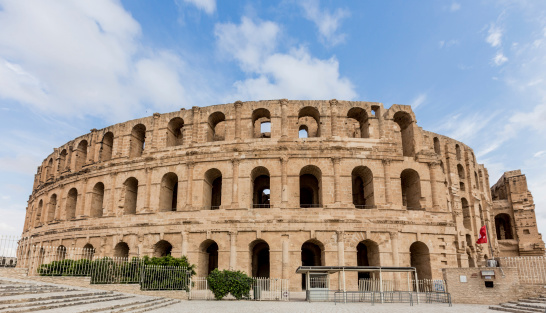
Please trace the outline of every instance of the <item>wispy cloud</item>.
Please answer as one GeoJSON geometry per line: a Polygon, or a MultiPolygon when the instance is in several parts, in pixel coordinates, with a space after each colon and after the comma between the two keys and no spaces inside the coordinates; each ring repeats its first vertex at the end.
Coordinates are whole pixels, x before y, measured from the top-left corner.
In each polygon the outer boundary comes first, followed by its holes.
{"type": "Polygon", "coordinates": [[[420,93],[416,98],[412,100],[410,104],[413,109],[416,109],[424,103],[426,102],[427,98],[427,94],[425,93],[420,93]]]}
{"type": "Polygon", "coordinates": [[[194,5],[194,6],[208,14],[213,14],[216,10],[216,0],[176,0],[177,4],[180,4],[181,2],[182,1],[188,4],[194,5]]]}
{"type": "Polygon", "coordinates": [[[439,41],[439,43],[438,44],[440,49],[443,48],[448,48],[452,46],[457,45],[460,43],[459,40],[453,39],[446,41],[445,40],[439,41]]]}
{"type": "Polygon", "coordinates": [[[500,46],[502,42],[503,30],[498,26],[494,23],[491,23],[491,24],[488,31],[488,35],[486,39],[486,42],[490,44],[493,47],[498,47],[500,46]]]}
{"type": "Polygon", "coordinates": [[[508,58],[504,55],[502,51],[498,51],[494,57],[492,59],[493,64],[497,66],[499,66],[503,64],[508,61],[508,58]]]}
{"type": "Polygon", "coordinates": [[[314,22],[318,30],[320,39],[325,45],[334,46],[344,42],[346,38],[346,34],[338,32],[342,20],[350,16],[350,12],[348,10],[339,8],[332,12],[331,12],[326,9],[321,9],[319,0],[306,0],[299,2],[303,9],[305,18],[314,22]]]}
{"type": "Polygon", "coordinates": [[[460,10],[461,6],[461,4],[457,2],[453,2],[450,7],[450,11],[453,12],[460,10]]]}

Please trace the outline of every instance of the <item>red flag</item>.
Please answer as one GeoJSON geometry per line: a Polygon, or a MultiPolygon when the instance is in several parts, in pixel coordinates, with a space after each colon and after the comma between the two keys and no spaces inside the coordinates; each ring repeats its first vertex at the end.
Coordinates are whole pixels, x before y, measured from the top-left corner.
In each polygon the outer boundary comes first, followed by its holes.
{"type": "Polygon", "coordinates": [[[487,240],[486,225],[482,226],[480,230],[478,239],[476,243],[479,244],[487,243],[488,242],[487,240]]]}

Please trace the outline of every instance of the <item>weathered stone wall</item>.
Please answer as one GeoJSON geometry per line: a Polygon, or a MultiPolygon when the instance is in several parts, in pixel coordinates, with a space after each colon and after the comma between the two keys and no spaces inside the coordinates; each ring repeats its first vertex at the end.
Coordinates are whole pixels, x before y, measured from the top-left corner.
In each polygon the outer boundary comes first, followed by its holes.
{"type": "MultiPolygon", "coordinates": [[[[92,131],[54,150],[38,169],[32,194],[29,199],[23,236],[33,243],[19,250],[22,254],[39,249],[39,245],[63,245],[69,247],[83,247],[89,243],[101,257],[124,252],[116,247],[120,242],[128,245],[130,256],[167,253],[160,241],[169,242],[174,256],[187,255],[191,262],[198,264],[198,275],[205,276],[216,259],[219,268],[233,268],[252,273],[268,267],[270,277],[290,278],[293,290],[301,289],[301,277],[294,272],[299,265],[382,265],[407,266],[419,264],[420,277],[441,278],[441,268],[474,266],[482,263],[487,252],[475,244],[479,228],[485,223],[491,230],[492,201],[487,171],[483,165],[477,163],[472,149],[453,139],[422,130],[409,106],[394,105],[385,111],[381,103],[341,101],[303,101],[271,100],[210,106],[151,116],[92,131]],[[261,122],[271,122],[270,131],[264,134],[259,131],[261,122]],[[308,130],[309,138],[298,138],[299,129],[308,130]],[[262,189],[265,185],[270,190],[269,201],[262,189]]],[[[348,283],[356,285],[356,275],[348,283]]]]}

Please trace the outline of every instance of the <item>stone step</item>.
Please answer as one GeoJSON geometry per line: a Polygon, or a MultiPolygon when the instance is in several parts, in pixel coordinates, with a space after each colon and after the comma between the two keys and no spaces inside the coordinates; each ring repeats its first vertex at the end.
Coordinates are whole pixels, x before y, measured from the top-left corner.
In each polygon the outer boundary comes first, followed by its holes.
{"type": "Polygon", "coordinates": [[[27,289],[15,290],[7,292],[4,292],[0,291],[0,297],[14,296],[16,295],[37,294],[44,293],[65,292],[75,291],[75,289],[69,290],[71,289],[59,288],[37,288],[35,289],[27,289]]]}
{"type": "Polygon", "coordinates": [[[539,312],[543,313],[544,311],[544,309],[540,309],[528,307],[524,307],[517,304],[503,303],[499,305],[502,307],[513,309],[518,309],[525,310],[533,312],[539,312]]]}
{"type": "Polygon", "coordinates": [[[26,307],[15,309],[9,309],[5,311],[2,311],[2,313],[17,313],[36,312],[50,310],[54,309],[57,311],[60,309],[65,309],[69,312],[74,312],[74,309],[72,307],[78,306],[95,305],[98,303],[102,303],[114,301],[120,301],[127,300],[132,302],[133,297],[125,295],[119,295],[114,297],[99,299],[101,300],[93,299],[88,300],[76,298],[69,302],[49,304],[44,305],[40,306],[26,307]]]}
{"type": "Polygon", "coordinates": [[[489,306],[489,309],[492,310],[502,311],[506,312],[519,313],[531,313],[536,311],[531,311],[520,308],[510,308],[499,306],[489,306]]]}
{"type": "Polygon", "coordinates": [[[89,292],[84,291],[80,291],[77,293],[70,293],[66,294],[64,292],[46,296],[29,298],[29,297],[14,296],[0,299],[0,305],[29,302],[49,300],[58,299],[63,299],[76,297],[80,296],[80,297],[84,296],[97,295],[112,294],[112,291],[87,291],[89,292]]]}
{"type": "Polygon", "coordinates": [[[540,309],[543,313],[546,308],[546,305],[542,305],[530,303],[520,302],[515,304],[522,307],[527,307],[531,308],[540,309]]]}
{"type": "MultiPolygon", "coordinates": [[[[0,307],[0,312],[3,312],[3,310],[13,309],[20,308],[27,308],[37,306],[44,306],[52,304],[64,303],[68,302],[72,302],[76,299],[72,298],[67,298],[65,299],[58,299],[42,301],[28,302],[16,304],[12,304],[0,307]]],[[[75,298],[78,300],[94,300],[99,301],[103,299],[111,298],[116,297],[133,297],[128,295],[114,294],[110,294],[106,295],[102,295],[96,296],[97,295],[75,298]]]]}
{"type": "Polygon", "coordinates": [[[151,306],[153,307],[148,307],[136,310],[130,313],[141,313],[155,310],[169,306],[180,303],[181,302],[180,300],[170,299],[169,300],[162,303],[162,304],[151,306]]]}
{"type": "Polygon", "coordinates": [[[531,298],[523,299],[519,299],[518,301],[532,300],[535,301],[539,302],[546,303],[546,298],[536,297],[529,297],[531,298]]]}
{"type": "Polygon", "coordinates": [[[138,301],[134,301],[130,303],[122,304],[115,304],[111,306],[103,308],[95,308],[79,312],[80,313],[86,313],[105,312],[107,311],[111,313],[116,312],[116,313],[125,312],[129,312],[134,309],[138,309],[141,306],[158,303],[159,305],[160,301],[166,300],[163,298],[149,298],[138,301]]]}

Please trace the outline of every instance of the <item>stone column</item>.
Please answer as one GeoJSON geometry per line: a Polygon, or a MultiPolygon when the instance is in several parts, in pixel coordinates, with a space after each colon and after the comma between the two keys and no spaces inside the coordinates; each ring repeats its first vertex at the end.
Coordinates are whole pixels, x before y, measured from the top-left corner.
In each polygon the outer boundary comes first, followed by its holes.
{"type": "Polygon", "coordinates": [[[333,137],[338,136],[337,121],[337,108],[338,102],[336,99],[332,99],[329,103],[330,103],[331,119],[331,136],[333,137]]]}
{"type": "Polygon", "coordinates": [[[431,189],[433,208],[438,208],[439,206],[437,191],[436,171],[438,163],[439,162],[431,162],[427,165],[429,165],[430,179],[431,189]]]}
{"type": "Polygon", "coordinates": [[[281,123],[282,137],[284,138],[288,137],[288,131],[289,127],[288,122],[288,110],[287,106],[288,104],[288,100],[286,99],[282,99],[280,100],[281,108],[281,123]]]}
{"type": "MultiPolygon", "coordinates": [[[[86,164],[91,164],[95,162],[95,160],[99,160],[96,158],[95,153],[97,150],[98,141],[97,138],[97,129],[93,128],[92,130],[91,128],[91,134],[90,141],[88,145],[88,149],[87,158],[85,161],[86,164]]],[[[47,176],[46,179],[47,181],[47,176]]]]}
{"type": "Polygon", "coordinates": [[[236,248],[237,250],[236,244],[236,240],[237,232],[229,232],[230,238],[230,257],[229,264],[230,270],[235,270],[236,266],[237,254],[236,248]]]}
{"type": "Polygon", "coordinates": [[[288,279],[290,275],[289,270],[290,257],[289,252],[289,237],[290,236],[287,235],[283,236],[282,245],[282,279],[288,279]]]}
{"type": "Polygon", "coordinates": [[[152,172],[152,168],[146,168],[147,177],[146,180],[146,202],[145,211],[147,212],[151,212],[150,204],[151,198],[151,188],[152,172]]]}
{"type": "Polygon", "coordinates": [[[196,164],[192,161],[190,161],[186,163],[188,176],[187,174],[187,193],[186,206],[186,210],[191,210],[193,203],[193,190],[192,192],[193,186],[193,172],[194,164],[196,164]]]}
{"type": "Polygon", "coordinates": [[[384,172],[384,179],[385,199],[385,203],[390,205],[392,201],[391,197],[390,188],[390,166],[391,160],[389,159],[384,159],[382,160],[384,172]]]}
{"type": "Polygon", "coordinates": [[[238,184],[239,168],[239,164],[240,160],[238,159],[232,159],[233,176],[232,179],[232,202],[231,207],[233,208],[237,208],[239,207],[238,200],[238,184]]]}
{"type": "Polygon", "coordinates": [[[153,121],[152,125],[153,129],[151,131],[152,135],[151,136],[151,142],[147,143],[149,145],[150,149],[151,150],[155,150],[159,148],[159,131],[158,126],[160,117],[160,113],[154,113],[153,116],[153,121]]]}
{"type": "Polygon", "coordinates": [[[116,216],[116,212],[115,197],[117,183],[116,180],[118,175],[116,174],[118,173],[112,173],[110,174],[111,178],[111,184],[110,191],[111,189],[110,200],[110,212],[108,212],[104,215],[111,216],[116,216]]]}
{"type": "Polygon", "coordinates": [[[192,142],[190,143],[194,144],[197,143],[198,138],[199,120],[200,108],[196,106],[192,107],[192,142]]]}
{"type": "Polygon", "coordinates": [[[393,266],[397,267],[398,265],[399,267],[399,252],[398,241],[399,233],[397,232],[391,231],[393,232],[389,232],[391,242],[392,250],[392,258],[393,266]]]}
{"type": "Polygon", "coordinates": [[[341,201],[340,171],[340,158],[338,157],[334,157],[332,158],[334,169],[334,186],[335,200],[335,204],[339,206],[341,201]]]}
{"type": "Polygon", "coordinates": [[[242,106],[242,102],[240,101],[236,101],[234,104],[236,117],[235,122],[235,138],[236,140],[240,140],[241,138],[241,114],[240,109],[242,106]]]}
{"type": "Polygon", "coordinates": [[[383,113],[381,108],[378,108],[375,113],[376,113],[376,117],[378,118],[379,134],[379,137],[382,138],[384,137],[384,128],[383,126],[384,122],[383,113]]]}
{"type": "Polygon", "coordinates": [[[342,231],[336,231],[337,238],[338,258],[338,264],[339,266],[343,266],[345,265],[344,250],[344,232],[342,231]]]}
{"type": "Polygon", "coordinates": [[[287,169],[288,157],[284,156],[280,158],[281,162],[281,182],[282,188],[281,193],[282,202],[281,207],[285,209],[288,205],[288,198],[287,173],[287,169]]]}
{"type": "Polygon", "coordinates": [[[186,256],[187,257],[188,239],[188,233],[186,232],[182,232],[181,235],[182,239],[181,254],[182,256],[186,256]]]}

